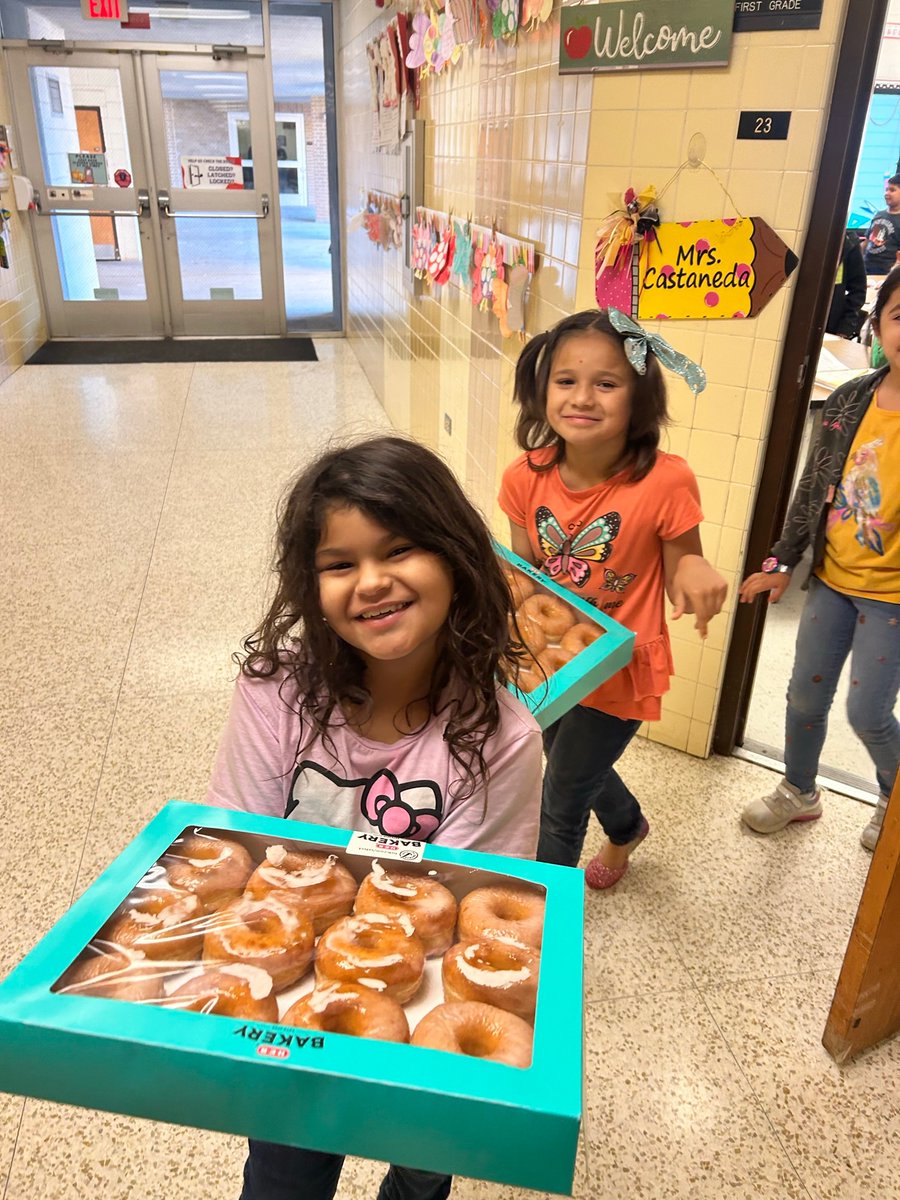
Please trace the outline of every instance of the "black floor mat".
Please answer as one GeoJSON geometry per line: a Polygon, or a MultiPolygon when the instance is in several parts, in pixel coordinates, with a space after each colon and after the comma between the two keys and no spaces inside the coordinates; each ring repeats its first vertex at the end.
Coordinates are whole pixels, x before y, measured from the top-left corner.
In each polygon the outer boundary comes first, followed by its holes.
{"type": "Polygon", "coordinates": [[[48,341],[28,360],[26,365],[58,365],[179,362],[318,361],[312,339],[305,337],[284,338],[218,338],[182,339],[60,340],[48,341]]]}

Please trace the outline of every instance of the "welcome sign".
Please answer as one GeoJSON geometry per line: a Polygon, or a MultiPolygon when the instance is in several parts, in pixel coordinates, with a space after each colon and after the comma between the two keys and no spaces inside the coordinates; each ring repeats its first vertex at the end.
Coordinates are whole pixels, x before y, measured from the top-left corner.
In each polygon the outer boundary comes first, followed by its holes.
{"type": "Polygon", "coordinates": [[[686,68],[727,65],[729,60],[735,0],[622,0],[622,2],[581,4],[561,8],[559,73],[582,73],[659,68],[686,68]]]}

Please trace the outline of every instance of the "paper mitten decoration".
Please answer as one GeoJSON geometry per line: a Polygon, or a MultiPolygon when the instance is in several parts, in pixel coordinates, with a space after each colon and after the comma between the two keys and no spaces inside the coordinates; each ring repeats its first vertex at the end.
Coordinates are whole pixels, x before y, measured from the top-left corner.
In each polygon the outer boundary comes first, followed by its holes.
{"type": "Polygon", "coordinates": [[[468,283],[471,274],[473,249],[470,226],[467,221],[464,226],[458,222],[454,222],[454,249],[451,267],[451,273],[459,278],[464,285],[468,283]]]}
{"type": "Polygon", "coordinates": [[[482,282],[482,267],[486,252],[479,246],[474,249],[473,257],[472,280],[472,300],[473,306],[480,307],[483,301],[482,282]]]}
{"type": "Polygon", "coordinates": [[[424,278],[427,268],[431,245],[430,235],[426,224],[423,222],[414,224],[413,234],[412,257],[412,265],[415,275],[420,278],[424,278]]]}
{"type": "Polygon", "coordinates": [[[519,0],[501,0],[493,13],[492,24],[492,32],[495,39],[510,38],[514,36],[518,27],[519,19],[519,0]]]}
{"type": "Polygon", "coordinates": [[[510,270],[508,278],[508,303],[507,322],[511,333],[517,334],[524,339],[525,325],[525,303],[527,287],[530,281],[530,274],[525,264],[520,262],[510,270]]]}

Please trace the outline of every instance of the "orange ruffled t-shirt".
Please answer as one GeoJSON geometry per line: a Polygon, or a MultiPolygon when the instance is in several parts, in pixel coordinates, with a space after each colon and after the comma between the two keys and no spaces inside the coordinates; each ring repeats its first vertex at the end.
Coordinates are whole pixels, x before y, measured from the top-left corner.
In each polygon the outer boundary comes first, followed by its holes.
{"type": "Polygon", "coordinates": [[[556,581],[596,606],[637,634],[632,662],[580,702],[623,719],[659,720],[662,695],[666,692],[674,669],[665,617],[665,588],[661,543],[678,538],[703,520],[696,477],[681,457],[661,452],[649,474],[635,483],[626,470],[585,491],[573,491],[564,484],[557,465],[545,471],[534,471],[528,461],[539,465],[554,457],[551,448],[522,454],[504,471],[499,498],[500,506],[513,523],[526,529],[536,560],[556,581]],[[579,549],[603,543],[592,559],[579,558],[579,549]]]}

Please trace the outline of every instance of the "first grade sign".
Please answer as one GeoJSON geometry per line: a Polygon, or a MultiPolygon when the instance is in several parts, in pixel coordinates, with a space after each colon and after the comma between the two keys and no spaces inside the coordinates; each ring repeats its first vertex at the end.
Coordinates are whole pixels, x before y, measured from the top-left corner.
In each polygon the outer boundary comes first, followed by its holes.
{"type": "Polygon", "coordinates": [[[617,3],[589,3],[561,7],[559,73],[580,73],[658,68],[686,68],[727,65],[729,60],[735,0],[623,0],[617,3]]]}

